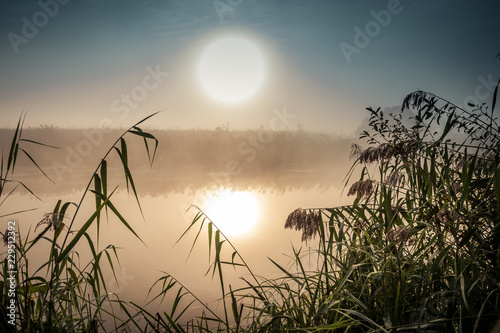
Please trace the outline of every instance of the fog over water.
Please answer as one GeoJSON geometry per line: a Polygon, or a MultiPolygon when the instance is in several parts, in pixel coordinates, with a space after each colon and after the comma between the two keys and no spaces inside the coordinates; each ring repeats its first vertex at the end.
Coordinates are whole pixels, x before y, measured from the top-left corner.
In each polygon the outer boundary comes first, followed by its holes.
{"type": "MultiPolygon", "coordinates": [[[[262,130],[232,131],[219,128],[215,130],[160,130],[151,132],[159,142],[153,165],[150,166],[142,138],[129,134],[126,137],[130,168],[137,181],[141,193],[154,196],[161,194],[191,192],[213,186],[230,186],[239,189],[267,189],[282,192],[292,189],[326,188],[340,185],[350,163],[348,159],[351,144],[357,141],[355,137],[345,138],[329,134],[298,131],[276,131],[262,130]]],[[[123,131],[117,130],[104,131],[96,129],[77,130],[44,127],[33,129],[24,129],[23,137],[59,148],[53,149],[24,142],[25,148],[41,168],[55,184],[43,179],[42,175],[25,155],[20,157],[16,174],[20,178],[32,180],[30,188],[40,193],[64,193],[83,189],[103,156],[123,131]]],[[[116,153],[112,150],[109,160],[110,177],[122,177],[123,172],[116,153]]],[[[0,142],[8,148],[14,130],[2,129],[0,133],[0,142]]]]}

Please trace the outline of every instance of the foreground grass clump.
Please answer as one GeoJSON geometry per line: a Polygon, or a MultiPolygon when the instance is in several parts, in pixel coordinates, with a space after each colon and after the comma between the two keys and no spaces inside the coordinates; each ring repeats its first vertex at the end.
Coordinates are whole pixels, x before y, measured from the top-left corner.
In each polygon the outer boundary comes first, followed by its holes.
{"type": "MultiPolygon", "coordinates": [[[[271,332],[291,331],[368,332],[498,332],[500,327],[500,128],[494,115],[498,85],[490,108],[483,105],[466,110],[430,93],[418,91],[406,96],[400,114],[385,114],[379,109],[370,109],[369,130],[363,132],[361,138],[368,139],[368,148],[353,145],[352,156],[355,160],[347,178],[348,194],[356,197],[352,205],[332,208],[298,209],[290,214],[284,227],[302,231],[302,239],[310,245],[309,250],[294,249],[293,263],[287,268],[273,262],[284,275],[278,279],[257,279],[238,252],[200,209],[190,228],[198,224],[197,240],[203,225],[207,224],[213,276],[217,275],[220,281],[224,316],[218,317],[209,308],[210,318],[204,313],[185,328],[177,323],[163,327],[167,331],[192,331],[271,332]],[[253,279],[243,279],[249,286],[235,291],[224,282],[223,266],[245,267],[253,279]],[[315,256],[316,264],[311,270],[303,256],[312,252],[315,256]],[[226,259],[222,250],[223,244],[229,244],[231,250],[226,259]],[[351,184],[355,172],[360,172],[359,179],[351,184]]],[[[170,286],[178,282],[169,276],[170,286]]]]}
{"type": "MultiPolygon", "coordinates": [[[[34,237],[30,237],[30,230],[23,236],[15,220],[10,220],[7,229],[2,235],[7,250],[2,255],[0,289],[0,332],[96,332],[105,331],[104,322],[111,322],[116,329],[124,322],[123,317],[131,319],[122,313],[129,304],[120,300],[114,295],[108,292],[103,273],[104,267],[110,268],[114,275],[117,259],[117,249],[111,244],[100,250],[99,233],[102,212],[113,214],[137,237],[136,233],[110,200],[116,189],[108,190],[107,158],[112,152],[117,154],[124,172],[128,190],[134,194],[140,209],[138,197],[133,179],[128,166],[127,144],[124,138],[126,134],[138,136],[143,140],[151,164],[158,142],[152,135],[141,130],[138,125],[148,119],[151,115],[133,126],[120,136],[104,156],[91,177],[78,203],[58,201],[52,212],[46,214],[36,227],[43,229],[34,237]],[[89,216],[80,218],[79,210],[88,194],[92,194],[96,209],[89,216]],[[40,265],[29,260],[31,254],[48,248],[46,261],[40,265]],[[84,251],[91,254],[91,260],[85,265],[80,264],[80,255],[84,251]],[[97,232],[97,240],[91,238],[89,232],[93,227],[97,232]]],[[[42,173],[47,176],[23,146],[31,144],[53,148],[57,148],[22,138],[24,115],[20,119],[14,134],[10,149],[5,159],[2,153],[0,177],[0,206],[19,188],[23,188],[35,195],[24,183],[15,179],[13,175],[19,153],[24,153],[42,173]]],[[[1,217],[12,217],[22,212],[2,213],[1,217]]]]}
{"type": "MultiPolygon", "coordinates": [[[[407,96],[403,104],[402,114],[386,115],[379,109],[370,109],[370,130],[363,133],[370,146],[364,149],[355,145],[352,153],[356,160],[349,176],[359,167],[361,174],[360,179],[350,186],[348,194],[357,196],[352,206],[310,211],[297,211],[291,214],[286,226],[302,230],[305,239],[317,232],[319,236],[318,252],[319,269],[313,277],[321,291],[318,296],[317,287],[312,294],[318,300],[315,307],[330,306],[328,313],[342,313],[357,322],[351,331],[470,332],[491,332],[500,317],[500,172],[499,165],[500,129],[493,114],[495,99],[490,110],[481,105],[468,112],[432,94],[418,91],[407,96]],[[404,126],[403,116],[411,110],[413,125],[404,126]]],[[[310,283],[310,275],[302,274],[303,284],[310,283]]]]}
{"type": "Polygon", "coordinates": [[[343,290],[351,296],[345,298],[345,304],[367,318],[360,322],[367,324],[371,321],[382,329],[390,331],[395,330],[454,332],[490,332],[500,317],[500,131],[493,112],[497,101],[494,97],[491,108],[476,106],[470,111],[458,107],[430,93],[418,91],[407,96],[403,104],[403,111],[414,110],[413,125],[405,127],[401,115],[385,115],[379,110],[371,110],[370,124],[372,131],[361,134],[371,145],[365,149],[355,146],[353,150],[357,165],[362,167],[360,180],[350,187],[349,193],[358,196],[352,207],[327,210],[331,219],[342,225],[344,236],[335,238],[338,264],[343,272],[355,267],[343,290]],[[371,171],[369,165],[377,166],[371,171]]]}

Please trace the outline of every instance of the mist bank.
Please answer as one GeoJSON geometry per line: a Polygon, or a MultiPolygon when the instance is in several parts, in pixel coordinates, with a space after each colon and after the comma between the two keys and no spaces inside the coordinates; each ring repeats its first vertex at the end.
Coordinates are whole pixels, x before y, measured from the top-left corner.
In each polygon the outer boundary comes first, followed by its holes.
{"type": "MultiPolygon", "coordinates": [[[[215,130],[154,130],[150,132],[158,139],[158,145],[152,166],[150,165],[143,138],[130,134],[125,135],[130,168],[136,180],[139,192],[143,194],[157,195],[175,192],[194,191],[215,186],[225,186],[237,189],[267,189],[281,191],[304,188],[340,186],[350,166],[349,155],[351,144],[356,141],[354,137],[346,138],[331,134],[301,131],[280,131],[258,130],[234,131],[219,128],[215,130]]],[[[37,145],[27,141],[21,143],[24,148],[53,182],[48,181],[26,156],[20,156],[14,175],[16,179],[22,181],[38,193],[63,193],[84,189],[98,164],[123,131],[119,130],[81,129],[66,129],[51,127],[23,129],[23,138],[59,148],[58,149],[37,145]]],[[[124,175],[117,153],[111,150],[108,166],[110,181],[119,181],[124,175]]],[[[0,129],[0,143],[5,147],[9,147],[14,131],[10,129],[0,129]]],[[[154,141],[148,140],[150,151],[154,151],[154,141]]]]}

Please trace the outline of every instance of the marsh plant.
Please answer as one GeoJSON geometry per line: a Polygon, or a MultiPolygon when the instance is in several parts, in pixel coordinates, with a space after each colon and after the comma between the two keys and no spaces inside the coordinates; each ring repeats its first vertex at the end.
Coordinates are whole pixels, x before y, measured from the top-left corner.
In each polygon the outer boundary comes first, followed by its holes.
{"type": "Polygon", "coordinates": [[[211,330],[261,332],[301,331],[362,332],[500,332],[500,129],[495,113],[498,84],[491,105],[470,105],[465,109],[431,93],[419,91],[409,94],[402,103],[401,112],[393,114],[370,108],[369,130],[363,131],[360,138],[367,141],[367,147],[353,145],[351,155],[354,160],[345,182],[347,194],[355,197],[352,205],[330,208],[298,209],[290,213],[284,226],[301,232],[305,248],[293,249],[293,262],[285,268],[271,259],[283,276],[276,279],[257,278],[232,245],[216,227],[215,223],[200,210],[190,227],[198,226],[194,244],[206,223],[211,256],[212,274],[220,280],[224,316],[218,317],[209,309],[187,326],[162,327],[167,331],[207,331],[211,330]],[[224,266],[243,268],[249,272],[251,279],[243,278],[248,287],[234,290],[224,282],[224,266]],[[316,257],[314,269],[308,268],[311,254],[316,257]],[[223,245],[230,251],[224,256],[223,245]]]}
{"type": "MultiPolygon", "coordinates": [[[[499,167],[500,129],[494,114],[496,101],[494,97],[491,107],[471,105],[471,111],[462,109],[443,99],[430,93],[418,91],[406,96],[400,114],[386,114],[380,109],[370,109],[369,131],[364,131],[360,137],[368,140],[368,147],[353,146],[352,157],[356,160],[347,178],[346,187],[355,172],[360,171],[360,178],[349,186],[348,194],[356,197],[351,206],[320,209],[303,212],[299,220],[290,225],[302,231],[304,238],[311,236],[311,213],[322,217],[317,224],[319,241],[316,247],[318,258],[318,271],[291,276],[308,290],[307,297],[316,313],[308,313],[319,322],[326,315],[333,323],[336,315],[352,321],[348,331],[413,332],[487,332],[499,330],[495,325],[500,317],[500,172],[499,167]]],[[[297,293],[295,298],[299,299],[304,296],[297,293]]]]}
{"type": "MultiPolygon", "coordinates": [[[[15,329],[25,332],[90,332],[105,331],[105,318],[114,324],[110,331],[173,332],[495,332],[499,330],[500,302],[500,128],[495,115],[498,83],[490,105],[473,105],[463,108],[431,93],[417,91],[408,95],[403,102],[401,112],[393,114],[370,108],[369,128],[360,135],[367,143],[366,148],[354,144],[352,151],[353,164],[345,179],[347,194],[355,197],[351,206],[299,209],[290,213],[284,226],[302,233],[302,248],[293,247],[290,265],[281,265],[270,259],[282,276],[270,279],[256,275],[230,241],[201,209],[194,207],[195,217],[180,239],[188,237],[194,230],[193,248],[203,236],[208,240],[209,267],[207,274],[220,282],[220,307],[213,309],[166,271],[149,289],[150,302],[160,302],[160,311],[153,313],[146,311],[147,306],[125,301],[109,293],[101,269],[106,264],[113,272],[118,256],[113,244],[99,251],[99,240],[93,240],[88,231],[92,225],[98,232],[102,211],[111,211],[133,234],[138,235],[111,202],[114,190],[108,190],[107,157],[112,151],[119,156],[128,188],[140,204],[128,163],[127,147],[123,134],[104,157],[94,173],[79,203],[57,203],[53,211],[45,215],[38,227],[43,230],[36,236],[17,235],[16,252],[16,326],[9,325],[7,316],[2,315],[0,323],[2,330],[15,329]],[[34,269],[28,266],[28,253],[36,248],[40,242],[46,242],[50,248],[48,260],[34,269]],[[79,208],[88,192],[96,204],[91,216],[79,219],[79,208]],[[85,244],[93,259],[85,266],[78,265],[76,246],[79,242],[85,244]],[[243,286],[233,287],[226,273],[236,268],[241,274],[243,286]],[[203,310],[195,317],[186,318],[186,313],[201,306],[203,310]]],[[[5,168],[2,160],[1,192],[9,181],[22,140],[19,124],[5,168]]],[[[142,137],[151,163],[158,143],[154,136],[141,130],[137,124],[125,133],[142,137]]],[[[6,315],[10,303],[7,258],[3,263],[0,308],[6,315]]]]}
{"type": "MultiPolygon", "coordinates": [[[[114,327],[119,327],[123,322],[125,306],[118,297],[109,291],[104,278],[104,268],[110,268],[116,278],[115,270],[118,261],[117,248],[111,244],[100,250],[99,235],[102,213],[106,211],[106,216],[113,214],[130,232],[139,237],[115,206],[111,200],[118,187],[110,188],[108,181],[108,159],[111,154],[116,154],[124,172],[127,190],[133,194],[140,209],[140,202],[129,166],[129,159],[125,135],[137,136],[143,140],[150,164],[152,163],[158,142],[152,135],[144,131],[138,126],[154,114],[139,122],[123,133],[106,153],[90,178],[87,186],[78,202],[57,202],[52,212],[44,214],[34,231],[35,235],[31,235],[31,228],[24,236],[14,221],[15,215],[23,212],[14,212],[3,214],[2,218],[7,217],[13,221],[2,235],[8,248],[1,263],[2,279],[0,283],[0,332],[98,332],[105,330],[104,321],[112,322],[114,327]],[[95,210],[88,216],[81,216],[80,209],[88,194],[95,203],[95,210]],[[41,264],[29,260],[31,254],[48,249],[47,260],[41,264]],[[90,253],[90,261],[82,266],[79,256],[84,253],[90,253]],[[89,231],[93,229],[96,233],[98,239],[93,239],[89,231]]],[[[11,195],[21,188],[36,196],[26,184],[15,179],[14,172],[19,153],[23,153],[39,170],[42,174],[46,175],[25,148],[25,145],[35,145],[47,148],[57,148],[22,137],[25,114],[20,117],[9,151],[5,159],[2,151],[0,182],[0,194],[2,206],[11,195]]]]}

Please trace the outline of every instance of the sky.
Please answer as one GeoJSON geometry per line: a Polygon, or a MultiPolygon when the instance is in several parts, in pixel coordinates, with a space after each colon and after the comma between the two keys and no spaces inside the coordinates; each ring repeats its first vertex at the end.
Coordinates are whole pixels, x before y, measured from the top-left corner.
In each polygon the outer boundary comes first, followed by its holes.
{"type": "Polygon", "coordinates": [[[430,91],[461,105],[467,102],[488,102],[500,74],[500,60],[493,60],[500,51],[500,2],[496,0],[471,1],[445,0],[288,0],[207,0],[42,0],[36,1],[0,0],[0,127],[14,127],[23,109],[27,111],[26,126],[47,125],[69,127],[126,127],[156,111],[165,110],[147,124],[155,128],[208,129],[219,127],[237,130],[244,129],[273,128],[273,119],[279,118],[287,128],[355,135],[361,123],[368,115],[366,107],[393,108],[399,106],[406,95],[416,90],[430,91]],[[226,37],[237,37],[251,42],[261,53],[265,69],[262,83],[254,94],[242,101],[230,103],[217,100],[207,93],[200,81],[198,68],[202,54],[211,43],[226,37]]]}

